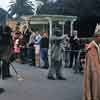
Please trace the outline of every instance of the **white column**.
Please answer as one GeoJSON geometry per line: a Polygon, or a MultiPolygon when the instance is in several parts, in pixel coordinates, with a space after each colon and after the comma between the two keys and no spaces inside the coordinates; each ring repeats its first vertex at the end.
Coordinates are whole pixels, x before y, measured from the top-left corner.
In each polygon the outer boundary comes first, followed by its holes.
{"type": "Polygon", "coordinates": [[[73,27],[74,29],[73,25],[76,20],[77,19],[73,19],[71,22],[70,27],[71,27],[70,30],[70,34],[72,37],[73,31],[73,27]]]}
{"type": "Polygon", "coordinates": [[[65,26],[64,22],[62,25],[62,30],[64,36],[64,24],[65,26]]]}
{"type": "Polygon", "coordinates": [[[73,31],[73,27],[74,21],[71,21],[70,28],[70,34],[72,37],[73,31]]]}
{"type": "Polygon", "coordinates": [[[48,55],[49,65],[49,69],[51,66],[51,49],[52,45],[51,44],[52,32],[52,19],[49,18],[48,21],[49,19],[49,46],[48,55]]]}
{"type": "Polygon", "coordinates": [[[41,31],[45,32],[45,24],[43,24],[43,30],[41,31]]]}

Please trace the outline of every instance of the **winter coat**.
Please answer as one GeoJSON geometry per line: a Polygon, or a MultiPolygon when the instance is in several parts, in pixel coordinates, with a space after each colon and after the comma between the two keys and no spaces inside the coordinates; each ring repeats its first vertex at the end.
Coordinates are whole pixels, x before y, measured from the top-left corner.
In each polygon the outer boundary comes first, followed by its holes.
{"type": "Polygon", "coordinates": [[[84,96],[83,100],[100,100],[100,64],[99,53],[97,48],[93,43],[92,41],[89,45],[88,50],[87,48],[86,59],[84,71],[84,95],[82,96],[84,96]]]}

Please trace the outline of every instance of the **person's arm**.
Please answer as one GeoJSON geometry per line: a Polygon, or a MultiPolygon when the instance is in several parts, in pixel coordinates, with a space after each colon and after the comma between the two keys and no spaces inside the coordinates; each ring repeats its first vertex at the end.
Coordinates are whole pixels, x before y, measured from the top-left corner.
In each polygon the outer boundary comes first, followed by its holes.
{"type": "Polygon", "coordinates": [[[32,44],[33,42],[34,44],[34,36],[32,34],[29,39],[29,41],[28,46],[32,44]]]}
{"type": "Polygon", "coordinates": [[[29,39],[29,43],[27,44],[30,44],[32,40],[32,34],[29,39]]]}

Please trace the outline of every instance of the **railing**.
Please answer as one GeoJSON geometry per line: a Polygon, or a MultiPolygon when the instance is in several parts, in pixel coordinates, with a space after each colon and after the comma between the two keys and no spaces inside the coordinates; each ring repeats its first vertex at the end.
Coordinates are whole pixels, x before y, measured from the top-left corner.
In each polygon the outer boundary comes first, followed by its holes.
{"type": "MultiPolygon", "coordinates": [[[[85,56],[86,50],[85,49],[75,50],[67,50],[67,49],[64,51],[69,53],[69,59],[68,57],[67,59],[69,62],[70,63],[74,63],[75,64],[75,59],[76,59],[76,63],[77,61],[76,65],[73,66],[76,66],[78,69],[78,67],[82,67],[82,69],[85,62],[85,56]],[[70,59],[71,56],[70,53],[74,52],[73,53],[77,52],[78,54],[77,53],[77,58],[74,58],[73,57],[74,61],[73,59],[74,62],[71,62],[70,59]]],[[[66,64],[66,58],[65,59],[65,67],[68,62],[66,64]]],[[[65,56],[66,57],[66,54],[65,56]]]]}

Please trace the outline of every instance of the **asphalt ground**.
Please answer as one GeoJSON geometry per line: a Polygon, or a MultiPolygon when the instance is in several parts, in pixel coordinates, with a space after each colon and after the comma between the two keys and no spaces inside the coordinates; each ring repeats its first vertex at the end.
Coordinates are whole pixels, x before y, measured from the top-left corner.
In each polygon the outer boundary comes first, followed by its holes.
{"type": "Polygon", "coordinates": [[[18,75],[16,78],[16,75],[13,69],[11,67],[11,73],[13,76],[14,77],[4,80],[0,80],[0,88],[4,88],[5,92],[1,94],[0,95],[0,100],[82,100],[82,94],[83,88],[82,90],[83,84],[83,75],[81,74],[74,74],[72,70],[73,69],[64,69],[64,76],[65,76],[67,80],[48,80],[47,77],[48,70],[47,69],[43,69],[30,66],[27,64],[19,64],[13,63],[14,66],[19,73],[24,79],[25,80],[18,80],[21,79],[18,75]]]}

